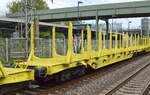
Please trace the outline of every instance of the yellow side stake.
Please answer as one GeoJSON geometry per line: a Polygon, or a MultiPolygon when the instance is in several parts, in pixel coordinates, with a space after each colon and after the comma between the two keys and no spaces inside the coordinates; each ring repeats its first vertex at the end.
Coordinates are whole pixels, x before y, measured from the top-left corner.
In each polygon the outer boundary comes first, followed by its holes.
{"type": "Polygon", "coordinates": [[[110,30],[110,42],[109,40],[110,44],[110,51],[112,48],[112,30],[110,30]]]}
{"type": "Polygon", "coordinates": [[[99,51],[103,50],[102,49],[102,28],[101,28],[99,33],[98,46],[99,51]]]}
{"type": "Polygon", "coordinates": [[[87,25],[87,48],[89,53],[91,53],[91,49],[92,51],[91,46],[92,48],[91,43],[91,31],[89,25],[87,25]]]}
{"type": "Polygon", "coordinates": [[[122,38],[122,48],[124,48],[124,33],[123,31],[122,38]]]}
{"type": "Polygon", "coordinates": [[[31,24],[31,26],[30,31],[31,29],[30,34],[31,40],[30,41],[30,45],[31,47],[29,56],[28,61],[30,61],[34,55],[34,24],[31,24]]]}
{"type": "Polygon", "coordinates": [[[133,34],[131,32],[130,41],[130,47],[132,47],[132,46],[133,42],[132,44],[133,34]]]}
{"type": "Polygon", "coordinates": [[[126,34],[126,48],[128,48],[128,31],[126,34]]]}
{"type": "Polygon", "coordinates": [[[121,37],[122,39],[122,34],[120,34],[119,38],[120,36],[119,40],[120,38],[120,48],[122,48],[122,43],[121,45],[122,42],[121,37]]]}
{"type": "Polygon", "coordinates": [[[84,51],[84,30],[81,30],[81,53],[85,52],[84,51]]]}
{"type": "Polygon", "coordinates": [[[104,47],[103,49],[105,50],[106,48],[106,38],[105,40],[106,36],[105,38],[106,34],[104,31],[103,36],[103,38],[104,42],[103,40],[104,44],[103,43],[104,47]]]}
{"type": "Polygon", "coordinates": [[[55,27],[53,27],[52,32],[52,56],[55,57],[57,56],[56,49],[56,43],[55,45],[56,41],[55,43],[56,39],[55,32],[55,27]]]}
{"type": "Polygon", "coordinates": [[[68,48],[67,55],[71,55],[73,52],[73,38],[72,35],[73,37],[72,32],[73,32],[72,23],[70,21],[69,23],[68,36],[68,48]]]}
{"type": "Polygon", "coordinates": [[[4,66],[3,68],[1,61],[0,63],[0,70],[2,74],[2,77],[6,77],[7,75],[4,69],[4,66]]]}
{"type": "Polygon", "coordinates": [[[137,37],[135,33],[135,45],[137,48],[137,37]]]}
{"type": "Polygon", "coordinates": [[[116,30],[115,37],[115,49],[119,48],[118,47],[118,34],[116,30]]]}

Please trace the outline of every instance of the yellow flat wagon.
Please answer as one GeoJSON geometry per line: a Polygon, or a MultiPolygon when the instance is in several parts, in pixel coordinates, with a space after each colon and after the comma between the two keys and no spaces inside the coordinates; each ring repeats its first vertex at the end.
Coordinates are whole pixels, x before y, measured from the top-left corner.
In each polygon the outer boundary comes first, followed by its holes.
{"type": "Polygon", "coordinates": [[[32,70],[20,68],[9,68],[3,67],[1,63],[0,64],[0,85],[8,84],[12,83],[15,83],[27,81],[34,80],[34,71],[32,70]]]}

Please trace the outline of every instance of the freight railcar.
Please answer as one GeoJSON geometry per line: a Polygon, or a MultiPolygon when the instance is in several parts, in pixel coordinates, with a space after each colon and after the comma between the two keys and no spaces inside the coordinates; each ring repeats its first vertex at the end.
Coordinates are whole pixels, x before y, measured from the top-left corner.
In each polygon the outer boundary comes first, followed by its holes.
{"type": "Polygon", "coordinates": [[[149,52],[150,50],[150,38],[146,37],[140,37],[139,35],[135,35],[131,34],[129,37],[128,33],[124,34],[112,33],[111,29],[108,39],[106,41],[106,33],[102,31],[102,28],[98,33],[98,40],[96,41],[97,45],[97,49],[95,50],[92,49],[92,43],[91,30],[89,26],[87,24],[86,30],[81,30],[80,32],[81,42],[81,46],[80,51],[76,53],[74,52],[73,43],[73,29],[72,24],[70,21],[68,32],[67,55],[61,55],[57,53],[56,48],[56,31],[55,27],[53,27],[52,32],[52,57],[50,58],[42,58],[35,56],[35,44],[34,46],[35,40],[34,34],[35,30],[34,30],[35,25],[33,23],[31,26],[31,38],[30,43],[31,45],[29,57],[27,61],[23,62],[14,63],[15,68],[5,68],[5,71],[1,65],[0,82],[0,84],[4,84],[18,82],[32,80],[37,79],[44,79],[51,78],[52,75],[53,77],[54,78],[64,80],[68,80],[71,76],[75,76],[84,74],[87,68],[96,69],[127,59],[132,58],[134,54],[142,52],[149,52]],[[7,75],[5,73],[5,72],[10,69],[15,72],[15,71],[19,72],[18,75],[8,73],[7,75]],[[22,76],[22,77],[16,80],[10,81],[13,79],[9,80],[6,76],[11,75],[14,79],[18,78],[18,76],[22,76]],[[86,45],[85,43],[84,39],[85,41],[86,39],[86,45]],[[58,75],[56,74],[61,73],[58,75]]]}

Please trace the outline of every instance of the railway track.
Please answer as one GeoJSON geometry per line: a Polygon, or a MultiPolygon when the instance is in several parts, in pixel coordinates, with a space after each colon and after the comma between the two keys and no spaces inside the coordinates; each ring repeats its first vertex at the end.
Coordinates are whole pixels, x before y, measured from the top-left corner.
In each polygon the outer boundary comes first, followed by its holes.
{"type": "Polygon", "coordinates": [[[110,85],[110,88],[109,88],[99,95],[103,95],[101,94],[106,95],[147,95],[146,90],[149,87],[150,83],[150,75],[149,77],[150,69],[150,63],[148,63],[146,64],[140,68],[133,72],[133,74],[128,76],[129,77],[124,78],[124,80],[118,82],[118,85],[116,82],[114,85],[110,85]]]}
{"type": "MultiPolygon", "coordinates": [[[[21,89],[16,91],[11,94],[4,94],[7,95],[93,95],[106,95],[104,94],[110,95],[114,94],[115,95],[117,94],[121,95],[128,95],[128,93],[122,93],[122,94],[119,92],[123,90],[122,89],[131,89],[126,87],[132,87],[131,83],[132,84],[135,84],[137,88],[141,87],[142,91],[142,93],[148,93],[148,91],[146,92],[145,91],[149,85],[149,76],[142,75],[144,74],[148,75],[149,72],[148,67],[150,70],[149,62],[150,64],[150,54],[146,54],[148,55],[139,56],[126,61],[123,61],[113,65],[102,68],[96,71],[90,72],[84,76],[78,78],[64,83],[53,85],[54,86],[48,85],[42,85],[39,87],[34,89],[24,88],[26,89],[21,89]],[[141,81],[144,76],[145,81],[141,81]],[[142,85],[143,83],[144,82],[144,85],[142,85]],[[141,76],[142,78],[139,77],[141,76]]],[[[134,88],[134,91],[136,91],[136,88],[134,88]]],[[[149,94],[145,94],[143,95],[147,95],[149,94]]],[[[128,90],[126,91],[129,92],[128,90]]]]}

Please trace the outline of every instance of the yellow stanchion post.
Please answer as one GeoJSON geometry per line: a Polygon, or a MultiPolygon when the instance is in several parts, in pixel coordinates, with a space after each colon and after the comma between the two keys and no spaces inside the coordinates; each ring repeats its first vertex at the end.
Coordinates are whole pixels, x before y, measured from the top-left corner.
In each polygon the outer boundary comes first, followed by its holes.
{"type": "Polygon", "coordinates": [[[109,48],[111,51],[112,47],[112,30],[110,30],[110,37],[109,40],[110,38],[109,44],[110,42],[110,48],[109,48]]]}
{"type": "Polygon", "coordinates": [[[53,27],[52,32],[52,56],[55,57],[56,57],[57,53],[56,55],[56,45],[55,42],[56,44],[56,40],[55,31],[56,33],[55,27],[53,27]]]}
{"type": "Polygon", "coordinates": [[[133,37],[133,34],[131,32],[130,39],[130,47],[134,46],[133,45],[133,41],[132,43],[133,39],[132,41],[133,37]]]}
{"type": "Polygon", "coordinates": [[[128,48],[128,31],[126,34],[126,48],[128,48]]]}
{"type": "Polygon", "coordinates": [[[98,46],[98,50],[101,51],[102,49],[102,29],[101,27],[99,34],[98,46]]]}
{"type": "Polygon", "coordinates": [[[115,49],[119,48],[118,47],[118,34],[116,30],[115,37],[115,49]]]}
{"type": "Polygon", "coordinates": [[[122,35],[121,33],[119,37],[120,41],[120,48],[122,48],[122,43],[121,45],[122,42],[121,37],[122,39],[122,35]]]}
{"type": "Polygon", "coordinates": [[[126,48],[124,46],[124,33],[123,31],[122,38],[122,48],[126,48]]]}
{"type": "Polygon", "coordinates": [[[87,25],[87,49],[90,54],[92,49],[91,42],[91,31],[89,25],[87,25]]]}
{"type": "Polygon", "coordinates": [[[0,63],[0,72],[2,73],[2,77],[6,77],[7,75],[3,67],[1,61],[0,63]]]}
{"type": "Polygon", "coordinates": [[[103,43],[104,42],[103,46],[104,45],[103,49],[105,50],[106,48],[106,36],[105,38],[106,34],[104,31],[103,36],[103,41],[104,39],[103,43]]]}
{"type": "Polygon", "coordinates": [[[84,30],[81,30],[81,53],[85,52],[84,51],[84,30]]]}

